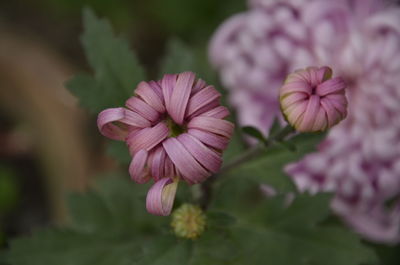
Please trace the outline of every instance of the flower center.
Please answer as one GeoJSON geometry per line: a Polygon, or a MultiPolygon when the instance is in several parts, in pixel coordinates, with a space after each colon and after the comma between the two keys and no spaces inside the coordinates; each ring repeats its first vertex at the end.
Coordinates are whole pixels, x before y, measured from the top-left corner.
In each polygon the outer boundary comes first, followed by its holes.
{"type": "Polygon", "coordinates": [[[170,133],[169,137],[176,137],[185,132],[186,131],[185,127],[177,124],[173,121],[173,119],[167,116],[165,119],[166,124],[169,129],[170,133]]]}

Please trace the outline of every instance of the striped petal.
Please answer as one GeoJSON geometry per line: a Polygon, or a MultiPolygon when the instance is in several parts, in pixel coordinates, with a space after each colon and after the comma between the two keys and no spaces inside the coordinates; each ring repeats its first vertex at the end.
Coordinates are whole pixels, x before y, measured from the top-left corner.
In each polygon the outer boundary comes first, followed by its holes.
{"type": "Polygon", "coordinates": [[[159,113],[152,107],[142,100],[136,97],[132,97],[126,101],[126,106],[130,109],[141,115],[141,116],[150,121],[153,122],[157,120],[159,116],[159,113]]]}
{"type": "Polygon", "coordinates": [[[154,109],[159,112],[162,113],[166,110],[165,109],[162,99],[156,91],[151,87],[149,83],[141,81],[138,85],[135,91],[135,93],[139,96],[149,105],[154,109]]]}
{"type": "Polygon", "coordinates": [[[234,126],[231,122],[225,120],[217,119],[212,117],[208,117],[201,116],[193,118],[190,122],[189,122],[187,127],[190,129],[194,128],[195,129],[199,129],[220,135],[230,138],[233,132],[234,126]]]}
{"type": "Polygon", "coordinates": [[[174,89],[176,85],[177,75],[173,74],[166,74],[161,81],[161,85],[166,109],[168,110],[168,112],[171,107],[171,97],[174,89]]]}
{"type": "Polygon", "coordinates": [[[148,152],[144,150],[139,150],[134,156],[131,162],[129,167],[129,171],[131,178],[131,179],[140,184],[147,182],[150,178],[145,169],[146,162],[148,157],[148,152]]]}
{"type": "Polygon", "coordinates": [[[174,89],[173,89],[170,101],[170,106],[167,107],[168,112],[172,118],[177,124],[182,125],[183,123],[185,113],[188,102],[195,78],[195,74],[191,72],[185,72],[180,74],[179,73],[174,89]]]}
{"type": "Polygon", "coordinates": [[[128,133],[128,131],[112,123],[115,122],[121,121],[125,118],[125,113],[124,108],[109,108],[99,113],[97,121],[98,128],[101,134],[111,139],[116,140],[124,140],[128,133]]]}
{"type": "Polygon", "coordinates": [[[157,181],[163,177],[164,173],[165,163],[166,157],[166,153],[163,147],[160,146],[157,150],[154,151],[154,153],[151,168],[151,174],[153,178],[157,181]]]}
{"type": "Polygon", "coordinates": [[[185,147],[189,152],[203,167],[212,172],[215,173],[219,170],[222,164],[222,160],[219,154],[209,148],[196,138],[186,132],[178,137],[178,139],[185,147]]]}
{"type": "Polygon", "coordinates": [[[331,79],[324,82],[317,87],[316,91],[319,96],[324,96],[329,94],[336,93],[345,89],[346,88],[346,84],[342,78],[338,77],[331,79]]]}
{"type": "Polygon", "coordinates": [[[171,160],[175,166],[179,171],[185,178],[189,179],[194,183],[198,183],[206,179],[210,174],[208,171],[203,168],[200,164],[188,151],[181,142],[174,138],[170,138],[163,142],[163,146],[166,152],[171,160]]]}
{"type": "Polygon", "coordinates": [[[207,86],[191,97],[188,103],[186,115],[189,116],[193,114],[196,111],[205,106],[206,106],[211,102],[219,99],[221,95],[213,86],[207,86]]]}
{"type": "Polygon", "coordinates": [[[146,204],[147,211],[152,214],[162,216],[168,216],[171,212],[173,205],[176,193],[178,182],[178,180],[175,181],[171,178],[162,178],[153,185],[147,193],[146,204]]]}
{"type": "Polygon", "coordinates": [[[216,149],[220,150],[224,150],[228,146],[229,140],[228,138],[221,136],[205,131],[198,129],[190,129],[189,128],[188,133],[195,137],[205,144],[216,149]]]}
{"type": "Polygon", "coordinates": [[[155,126],[151,128],[145,128],[140,130],[129,134],[126,140],[131,154],[135,154],[137,152],[142,149],[148,151],[149,151],[164,140],[169,134],[169,130],[166,125],[162,121],[155,126]]]}

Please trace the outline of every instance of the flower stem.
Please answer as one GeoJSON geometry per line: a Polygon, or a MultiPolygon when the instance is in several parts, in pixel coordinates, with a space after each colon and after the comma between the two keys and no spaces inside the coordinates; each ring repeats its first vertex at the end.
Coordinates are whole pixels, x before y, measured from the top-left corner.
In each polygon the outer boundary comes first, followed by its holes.
{"type": "Polygon", "coordinates": [[[275,134],[271,136],[263,142],[247,150],[238,156],[233,159],[228,163],[221,168],[219,172],[215,174],[202,184],[201,188],[202,194],[199,201],[200,204],[203,209],[206,209],[211,201],[213,190],[214,183],[218,178],[220,176],[224,175],[233,169],[238,167],[247,162],[257,157],[268,147],[277,142],[281,142],[285,140],[287,136],[294,132],[294,128],[289,125],[287,125],[275,134]]]}

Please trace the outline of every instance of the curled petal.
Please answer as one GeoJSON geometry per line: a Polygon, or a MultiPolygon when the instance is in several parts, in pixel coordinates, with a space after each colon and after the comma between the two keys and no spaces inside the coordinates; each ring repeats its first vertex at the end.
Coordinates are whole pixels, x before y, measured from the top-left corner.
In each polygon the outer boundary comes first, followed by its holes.
{"type": "Polygon", "coordinates": [[[203,143],[218,150],[224,150],[228,146],[229,140],[228,138],[221,136],[205,131],[197,129],[190,129],[189,128],[188,133],[194,136],[198,139],[203,143]]]}
{"type": "Polygon", "coordinates": [[[196,111],[205,106],[209,105],[210,102],[217,100],[222,95],[212,86],[208,86],[203,89],[202,89],[191,97],[189,101],[187,109],[187,114],[185,115],[189,116],[193,114],[196,111]]]}
{"type": "Polygon", "coordinates": [[[305,132],[309,131],[313,128],[314,122],[318,113],[320,106],[320,100],[319,96],[315,95],[312,95],[308,101],[308,104],[301,121],[302,122],[296,123],[296,129],[301,132],[305,131],[305,132]]]}
{"type": "Polygon", "coordinates": [[[127,110],[129,109],[124,109],[124,118],[120,121],[122,122],[137,128],[143,128],[151,126],[151,123],[146,119],[137,113],[133,111],[127,110]]]}
{"type": "Polygon", "coordinates": [[[157,150],[154,151],[154,154],[151,169],[151,174],[152,176],[156,181],[163,177],[164,173],[165,163],[166,158],[166,154],[164,148],[160,146],[157,150]]]}
{"type": "Polygon", "coordinates": [[[188,151],[181,142],[174,138],[170,138],[163,142],[163,146],[166,152],[171,160],[175,166],[179,171],[186,179],[190,179],[194,183],[198,183],[206,179],[210,174],[207,170],[203,168],[200,164],[188,151]]]}
{"type": "Polygon", "coordinates": [[[195,94],[202,89],[207,85],[205,81],[199,78],[195,83],[191,92],[192,95],[195,94]]]}
{"type": "Polygon", "coordinates": [[[193,136],[187,133],[184,133],[177,138],[185,147],[190,153],[200,164],[211,172],[216,173],[220,169],[222,162],[220,155],[206,146],[193,136]]]}
{"type": "Polygon", "coordinates": [[[128,131],[112,123],[114,122],[121,121],[123,120],[125,116],[125,112],[123,108],[110,108],[100,112],[98,116],[97,123],[100,133],[105,136],[112,139],[117,140],[124,140],[128,132],[128,131]]]}
{"type": "Polygon", "coordinates": [[[218,106],[218,107],[212,109],[208,111],[201,114],[201,116],[214,117],[212,118],[222,119],[227,118],[225,117],[229,116],[229,111],[226,107],[222,106],[218,106]]]}
{"type": "Polygon", "coordinates": [[[170,106],[167,107],[168,112],[172,118],[177,124],[182,125],[186,109],[195,78],[195,74],[191,72],[185,72],[180,74],[179,73],[174,89],[173,89],[170,101],[170,106]]]}
{"type": "Polygon", "coordinates": [[[316,93],[320,96],[324,96],[330,94],[336,93],[342,91],[346,88],[346,85],[343,79],[339,77],[338,77],[328,80],[317,86],[316,91],[316,93]]]}
{"type": "Polygon", "coordinates": [[[152,107],[148,104],[142,100],[136,97],[132,97],[127,100],[126,105],[128,108],[134,111],[139,114],[143,117],[152,122],[156,121],[159,117],[159,113],[152,107]]]}
{"type": "Polygon", "coordinates": [[[130,164],[129,168],[129,172],[132,179],[136,182],[141,184],[146,182],[149,180],[149,176],[146,171],[145,168],[146,163],[148,156],[148,152],[144,150],[139,150],[134,156],[130,164]]]}
{"type": "Polygon", "coordinates": [[[173,205],[176,193],[178,183],[178,179],[174,181],[172,178],[162,178],[155,183],[150,189],[147,194],[146,203],[146,207],[148,212],[155,215],[164,216],[168,216],[171,212],[173,205]]]}
{"type": "Polygon", "coordinates": [[[195,129],[199,129],[217,134],[230,138],[233,132],[234,126],[231,122],[224,120],[214,118],[210,117],[199,116],[192,119],[188,124],[188,128],[190,129],[194,128],[195,129]]]}
{"type": "Polygon", "coordinates": [[[166,74],[161,81],[162,92],[163,94],[166,109],[169,110],[171,107],[171,98],[175,85],[176,85],[177,75],[173,74],[166,74]]]}
{"type": "Polygon", "coordinates": [[[135,91],[135,93],[139,96],[149,105],[157,111],[161,113],[165,112],[165,108],[162,99],[158,93],[156,91],[149,83],[143,81],[138,84],[138,85],[135,91]]]}
{"type": "Polygon", "coordinates": [[[194,112],[189,116],[188,115],[187,119],[190,120],[194,117],[196,117],[202,115],[202,117],[204,113],[210,111],[210,110],[219,106],[221,106],[217,98],[216,100],[212,101],[208,104],[200,108],[194,112]]]}
{"type": "Polygon", "coordinates": [[[149,151],[164,140],[169,134],[169,130],[166,125],[162,121],[155,126],[151,128],[146,128],[139,130],[129,134],[126,140],[130,150],[131,154],[135,154],[137,152],[142,149],[149,151]]]}

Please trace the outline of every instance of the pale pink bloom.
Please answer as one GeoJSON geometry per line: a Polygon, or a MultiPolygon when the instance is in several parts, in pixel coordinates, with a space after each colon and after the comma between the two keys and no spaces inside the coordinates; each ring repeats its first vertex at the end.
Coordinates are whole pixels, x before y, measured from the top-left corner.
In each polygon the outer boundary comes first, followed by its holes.
{"type": "Polygon", "coordinates": [[[190,72],[186,72],[178,74],[167,74],[160,81],[140,82],[135,91],[135,95],[126,101],[126,108],[112,108],[102,111],[98,117],[98,126],[101,133],[111,139],[125,141],[133,158],[128,170],[133,180],[139,183],[144,183],[152,179],[156,182],[150,189],[147,196],[146,207],[149,212],[156,215],[169,215],[172,208],[178,182],[180,178],[190,184],[200,183],[219,170],[222,163],[221,153],[227,146],[233,131],[234,124],[223,119],[229,115],[229,110],[219,104],[220,93],[190,72]]]}
{"type": "Polygon", "coordinates": [[[342,122],[330,130],[326,140],[320,146],[318,152],[308,156],[300,162],[288,167],[288,172],[294,179],[300,190],[314,193],[321,191],[334,191],[336,195],[333,200],[332,207],[337,214],[368,239],[383,242],[398,242],[400,238],[400,201],[395,199],[400,193],[400,15],[400,9],[397,5],[388,6],[388,1],[365,0],[251,0],[250,9],[227,20],[218,30],[210,42],[210,59],[220,72],[223,83],[230,91],[231,102],[237,107],[240,121],[244,125],[253,125],[267,132],[274,118],[280,113],[278,101],[278,90],[287,74],[310,65],[330,65],[337,75],[343,77],[347,84],[346,95],[349,105],[347,118],[342,122]]]}
{"type": "Polygon", "coordinates": [[[299,132],[308,132],[323,131],[333,126],[346,117],[347,102],[345,95],[345,90],[346,85],[341,77],[331,78],[332,74],[332,70],[327,67],[315,68],[317,67],[309,67],[303,70],[298,70],[288,76],[279,91],[279,95],[281,108],[287,122],[299,132]]]}

